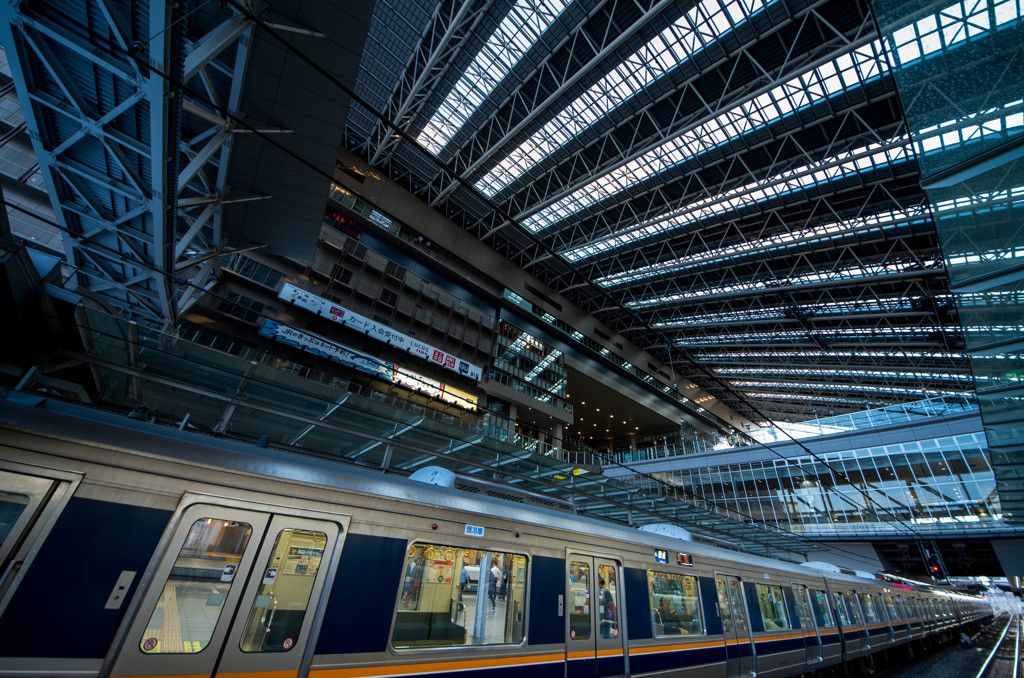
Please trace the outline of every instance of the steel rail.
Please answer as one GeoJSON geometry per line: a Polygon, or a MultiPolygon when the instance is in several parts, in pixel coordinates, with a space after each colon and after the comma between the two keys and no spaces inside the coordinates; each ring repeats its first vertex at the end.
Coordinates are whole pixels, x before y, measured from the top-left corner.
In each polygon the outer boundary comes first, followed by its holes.
{"type": "MultiPolygon", "coordinates": [[[[1017,615],[1011,615],[1010,619],[992,650],[979,670],[975,678],[983,678],[988,670],[990,664],[1002,646],[1006,636],[1011,627],[1017,619],[1017,615]]],[[[1019,651],[1020,633],[1016,634],[1017,642],[1017,646],[1015,656],[1015,661],[1014,678],[1016,678],[1016,658],[1019,657],[1019,651]]]]}

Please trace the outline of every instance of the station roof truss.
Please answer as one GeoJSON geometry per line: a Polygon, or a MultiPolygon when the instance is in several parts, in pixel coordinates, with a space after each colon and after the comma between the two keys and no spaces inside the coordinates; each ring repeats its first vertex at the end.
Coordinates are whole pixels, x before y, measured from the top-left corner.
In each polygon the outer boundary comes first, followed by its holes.
{"type": "MultiPolygon", "coordinates": [[[[892,46],[879,39],[868,0],[640,0],[439,0],[416,3],[381,0],[374,5],[341,142],[498,251],[616,331],[752,420],[810,417],[973,390],[931,207],[921,187],[917,156],[941,148],[951,130],[987,129],[1019,123],[1021,102],[994,108],[981,120],[950,121],[910,137],[890,74],[894,51],[903,62],[953,50],[980,38],[978,9],[958,20],[948,11],[914,17],[892,46]]],[[[55,198],[76,285],[132,319],[170,327],[220,277],[219,256],[226,249],[224,205],[269,196],[229,194],[229,165],[237,135],[287,133],[241,109],[257,32],[319,35],[316,29],[260,20],[267,8],[238,0],[154,10],[149,3],[89,1],[7,5],[2,35],[47,189],[55,198]]],[[[289,47],[301,58],[302,41],[289,47]]]]}
{"type": "Polygon", "coordinates": [[[890,73],[891,53],[878,35],[867,0],[705,0],[701,2],[638,2],[586,0],[564,3],[531,0],[426,4],[413,26],[402,1],[382,0],[376,6],[355,89],[365,103],[399,126],[398,135],[362,106],[352,106],[346,129],[345,145],[561,294],[666,363],[671,359],[678,372],[753,420],[801,419],[973,390],[961,331],[916,157],[928,147],[912,145],[890,73]]]}
{"type": "Polygon", "coordinates": [[[226,179],[235,134],[250,131],[236,126],[254,25],[239,13],[206,6],[188,9],[186,2],[163,8],[163,4],[122,0],[57,0],[45,3],[7,3],[0,10],[3,26],[0,31],[46,188],[57,207],[55,219],[63,235],[73,274],[69,285],[133,320],[169,327],[218,279],[223,207],[228,201],[226,179]]]}

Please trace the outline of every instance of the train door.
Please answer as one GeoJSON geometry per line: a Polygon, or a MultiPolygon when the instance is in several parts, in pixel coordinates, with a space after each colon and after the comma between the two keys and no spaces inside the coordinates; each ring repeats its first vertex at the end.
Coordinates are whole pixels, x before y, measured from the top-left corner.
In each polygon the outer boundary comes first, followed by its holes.
{"type": "Polygon", "coordinates": [[[311,512],[271,513],[241,505],[225,506],[195,504],[185,509],[166,541],[163,558],[150,569],[140,591],[141,600],[119,638],[119,647],[107,661],[112,664],[111,676],[199,675],[271,673],[297,675],[312,635],[327,578],[349,519],[311,512]]]}
{"type": "Polygon", "coordinates": [[[806,663],[811,664],[822,661],[822,643],[820,632],[813,618],[810,595],[807,585],[793,584],[793,590],[795,606],[799,617],[806,650],[806,663]]]}
{"type": "Polygon", "coordinates": [[[752,637],[748,623],[742,588],[739,578],[735,576],[716,574],[716,583],[719,611],[722,623],[727,660],[727,678],[747,678],[755,673],[755,661],[752,637]]]}
{"type": "Polygon", "coordinates": [[[50,477],[44,477],[32,472],[37,470],[11,463],[0,471],[0,615],[4,611],[18,584],[25,574],[34,556],[54,521],[66,504],[80,481],[81,477],[74,474],[46,471],[50,477]]]}
{"type": "Polygon", "coordinates": [[[567,613],[566,678],[605,678],[625,675],[624,631],[622,624],[621,568],[619,563],[612,559],[573,553],[567,555],[567,613]]]}

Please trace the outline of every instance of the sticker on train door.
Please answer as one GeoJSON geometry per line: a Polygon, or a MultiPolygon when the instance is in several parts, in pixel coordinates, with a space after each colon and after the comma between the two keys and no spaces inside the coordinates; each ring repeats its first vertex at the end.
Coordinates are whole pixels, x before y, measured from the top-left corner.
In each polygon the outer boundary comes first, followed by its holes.
{"type": "Polygon", "coordinates": [[[237,570],[237,564],[226,564],[223,568],[220,580],[222,582],[228,583],[232,581],[234,577],[237,570]]]}

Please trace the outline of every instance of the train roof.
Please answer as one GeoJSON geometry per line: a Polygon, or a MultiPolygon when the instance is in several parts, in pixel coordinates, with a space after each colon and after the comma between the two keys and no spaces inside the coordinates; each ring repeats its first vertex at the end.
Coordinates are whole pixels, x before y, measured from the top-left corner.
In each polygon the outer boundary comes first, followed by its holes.
{"type": "Polygon", "coordinates": [[[864,582],[864,578],[843,574],[821,572],[792,563],[663,536],[598,519],[422,483],[321,457],[279,450],[172,428],[90,408],[14,391],[10,391],[0,399],[0,426],[28,431],[53,438],[60,438],[127,451],[137,454],[281,480],[367,494],[452,509],[555,529],[562,529],[602,538],[615,538],[657,549],[688,552],[692,555],[727,559],[733,563],[755,567],[768,567],[802,576],[825,576],[830,579],[864,582]]]}

